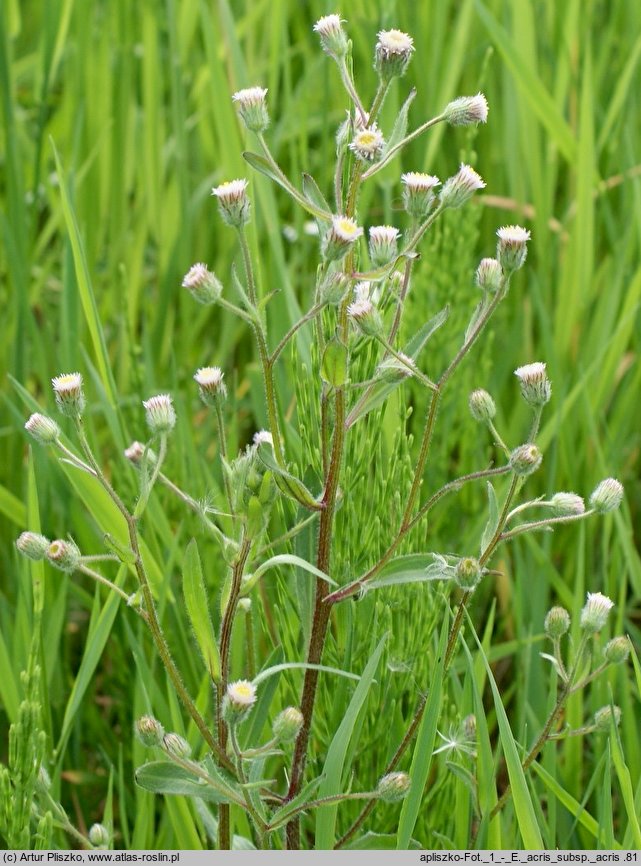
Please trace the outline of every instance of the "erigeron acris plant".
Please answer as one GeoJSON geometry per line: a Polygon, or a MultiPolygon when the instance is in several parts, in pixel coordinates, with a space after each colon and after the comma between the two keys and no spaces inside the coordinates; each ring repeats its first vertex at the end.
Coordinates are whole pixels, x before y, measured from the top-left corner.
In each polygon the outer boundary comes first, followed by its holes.
{"type": "MultiPolygon", "coordinates": [[[[334,608],[369,591],[410,582],[441,581],[452,588],[456,606],[440,663],[443,676],[455,657],[464,618],[499,546],[515,537],[612,511],[620,505],[624,490],[614,478],[601,482],[591,495],[588,509],[578,494],[560,491],[547,499],[521,500],[521,491],[544,458],[537,441],[542,411],[553,395],[544,362],[536,361],[515,370],[523,399],[532,409],[532,421],[523,442],[510,448],[496,427],[494,399],[485,390],[475,390],[468,401],[473,419],[486,426],[503,458],[498,465],[468,473],[421,497],[441,397],[462,363],[475,347],[526,258],[531,232],[520,226],[499,227],[496,257],[482,259],[474,277],[481,295],[457,351],[443,370],[426,369],[423,348],[435,332],[447,324],[448,309],[439,312],[408,341],[402,341],[404,305],[412,289],[413,269],[423,237],[445,211],[465,206],[486,184],[474,168],[463,163],[446,181],[420,171],[399,172],[399,192],[405,212],[404,226],[373,225],[365,232],[366,216],[358,210],[360,189],[411,142],[439,122],[457,126],[487,122],[488,106],[483,94],[455,99],[439,114],[407,133],[411,92],[390,131],[380,127],[380,113],[391,82],[404,74],[414,50],[412,37],[398,30],[381,31],[374,52],[379,87],[367,109],[350,73],[348,38],[339,15],[327,15],[313,26],[324,50],[336,63],[349,100],[348,118],[338,131],[332,205],[309,174],[299,190],[277,164],[264,135],[269,127],[266,89],[257,85],[237,92],[232,98],[247,129],[255,135],[261,152],[244,154],[250,166],[269,177],[317,222],[320,238],[316,284],[307,296],[308,309],[275,346],[270,346],[266,324],[269,298],[260,298],[246,228],[253,215],[248,179],[236,177],[213,188],[221,219],[236,235],[243,266],[225,284],[202,262],[191,266],[182,284],[200,304],[217,305],[243,320],[254,333],[264,382],[268,424],[238,456],[229,455],[226,441],[225,374],[219,366],[203,366],[193,375],[201,398],[216,418],[226,511],[208,511],[162,472],[177,417],[170,394],[157,394],[143,401],[149,440],[133,443],[124,454],[139,471],[139,495],[133,506],[126,504],[106,476],[85,434],[82,417],[87,403],[80,372],[55,377],[53,384],[57,406],[74,423],[80,453],[67,448],[56,421],[37,412],[24,425],[35,440],[58,451],[65,462],[99,481],[126,522],[128,544],[111,543],[107,552],[85,554],[71,538],[51,540],[28,530],[16,541],[20,553],[69,573],[81,572],[111,589],[146,624],[172,685],[208,749],[204,760],[193,757],[201,751],[148,714],[137,721],[136,732],[145,746],[159,750],[163,758],[140,767],[137,783],[157,793],[179,793],[204,799],[217,807],[219,848],[232,846],[231,808],[242,810],[251,822],[254,845],[301,847],[300,815],[348,800],[365,800],[364,809],[338,842],[343,846],[355,837],[378,801],[395,802],[424,789],[430,755],[452,748],[473,756],[474,724],[469,720],[438,749],[432,739],[428,757],[415,775],[397,769],[424,716],[426,701],[419,701],[412,724],[373,791],[327,790],[322,779],[306,780],[306,768],[320,672],[334,677],[342,672],[323,667],[323,652],[334,608]],[[403,515],[381,556],[353,580],[337,585],[332,568],[333,542],[341,504],[350,494],[343,481],[346,443],[353,429],[409,380],[424,388],[430,397],[409,488],[403,492],[403,515]],[[152,491],[161,484],[199,516],[223,551],[228,573],[220,576],[221,612],[216,622],[195,541],[184,552],[184,595],[194,636],[213,686],[212,716],[200,711],[171,655],[170,641],[164,634],[141,553],[145,513],[152,491]],[[270,569],[291,564],[314,581],[313,619],[304,658],[261,670],[251,679],[238,679],[229,655],[233,631],[270,569]],[[292,470],[282,409],[290,397],[276,392],[274,370],[284,350],[306,324],[313,328],[318,360],[314,375],[322,381],[318,446],[323,474],[318,489],[312,489],[292,470]],[[403,543],[436,505],[463,486],[479,481],[488,485],[490,513],[477,550],[444,555],[421,549],[405,555],[403,543]],[[289,667],[305,669],[299,705],[274,710],[271,738],[243,746],[238,732],[254,709],[263,681],[289,667]],[[290,501],[307,515],[292,522],[287,539],[314,522],[318,531],[315,561],[309,562],[291,554],[269,555],[271,511],[278,496],[290,501]],[[100,571],[102,561],[124,563],[134,579],[128,592],[100,571]],[[375,361],[366,380],[355,378],[354,355],[363,342],[369,343],[375,361]],[[262,777],[266,760],[282,758],[287,783],[278,787],[262,777]],[[502,477],[509,483],[501,501],[491,482],[502,477]]],[[[544,621],[560,686],[555,707],[522,763],[526,770],[549,739],[608,728],[619,717],[615,708],[604,708],[595,722],[576,731],[557,730],[566,698],[598,676],[607,665],[626,661],[627,639],[615,638],[606,645],[602,663],[586,671],[588,641],[603,628],[612,602],[600,593],[591,593],[581,615],[582,640],[570,658],[563,659],[561,640],[569,628],[569,613],[554,607],[544,621]]],[[[382,645],[362,676],[371,684],[382,645]]],[[[511,794],[508,787],[491,812],[498,813],[511,794]]]]}

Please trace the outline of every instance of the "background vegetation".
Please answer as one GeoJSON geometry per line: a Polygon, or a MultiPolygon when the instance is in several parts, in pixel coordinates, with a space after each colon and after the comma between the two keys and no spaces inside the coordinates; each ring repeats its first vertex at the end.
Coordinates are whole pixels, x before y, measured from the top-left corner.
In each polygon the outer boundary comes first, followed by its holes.
{"type": "MultiPolygon", "coordinates": [[[[264,395],[246,327],[218,309],[196,308],[179,283],[193,261],[205,260],[226,282],[237,248],[217,217],[210,187],[231,177],[251,177],[255,214],[251,229],[263,290],[280,289],[270,307],[273,340],[310,304],[317,243],[288,199],[244,164],[245,137],[228,95],[257,82],[269,88],[272,148],[292,179],[306,169],[329,191],[335,131],[347,106],[335,68],[321,52],[310,27],[320,15],[338,10],[319,0],[191,0],[49,0],[45,3],[6,0],[0,12],[1,194],[0,301],[2,307],[0,473],[0,757],[6,750],[8,724],[16,720],[33,629],[33,570],[15,554],[14,537],[39,519],[50,538],[72,533],[84,551],[97,550],[101,537],[100,502],[93,490],[73,489],[65,471],[40,448],[29,449],[22,425],[35,403],[54,411],[48,380],[59,372],[83,370],[90,399],[87,426],[116,486],[131,498],[137,481],[121,450],[145,432],[140,400],[165,389],[176,399],[179,421],[166,472],[196,497],[218,496],[217,444],[212,418],[200,405],[190,376],[198,365],[220,364],[229,382],[229,449],[234,454],[265,422],[264,395]]],[[[588,0],[424,0],[420,3],[350,0],[347,18],[359,88],[370,97],[376,85],[371,56],[378,29],[397,26],[413,35],[417,49],[407,76],[394,88],[382,117],[386,129],[410,85],[419,89],[410,117],[416,125],[459,94],[485,91],[490,105],[489,124],[475,132],[438,127],[407,148],[401,168],[449,176],[465,156],[488,182],[485,196],[445,220],[429,240],[415,274],[409,323],[420,324],[449,301],[455,310],[428,362],[439,370],[476,302],[471,278],[480,257],[493,254],[496,227],[518,221],[532,229],[529,257],[492,325],[492,335],[465,365],[441,412],[428,486],[487,463],[493,451],[465,408],[470,389],[484,386],[495,396],[507,442],[519,445],[528,427],[512,372],[520,364],[545,359],[555,392],[542,426],[543,468],[528,486],[533,494],[573,489],[586,496],[599,479],[613,474],[626,485],[626,506],[613,516],[516,542],[494,562],[503,575],[486,581],[473,600],[472,617],[487,649],[516,741],[527,746],[547,715],[553,686],[548,664],[541,659],[543,616],[552,603],[563,603],[577,616],[587,590],[606,592],[617,603],[611,633],[627,633],[640,646],[641,567],[632,528],[639,522],[641,222],[640,107],[641,6],[588,0]]],[[[183,798],[155,798],[134,786],[133,771],[145,758],[132,733],[133,719],[148,710],[197,743],[136,620],[88,583],[47,569],[40,652],[42,698],[53,788],[80,829],[106,816],[118,847],[199,847],[207,840],[204,821],[183,798]]],[[[640,847],[639,668],[617,668],[569,706],[568,721],[576,726],[612,697],[624,710],[619,743],[601,735],[549,745],[530,780],[541,838],[547,847],[640,847]]],[[[406,730],[417,701],[428,688],[445,601],[439,590],[420,588],[373,594],[340,607],[325,662],[361,672],[383,632],[392,632],[345,764],[345,781],[359,791],[371,787],[406,730]]],[[[410,393],[351,441],[348,457],[354,492],[345,504],[335,579],[344,582],[374,556],[395,522],[408,465],[388,460],[406,414],[410,434],[423,416],[422,396],[410,393]]],[[[162,579],[160,607],[173,650],[194,694],[206,703],[207,691],[181,602],[180,561],[188,539],[197,536],[215,601],[220,587],[220,554],[163,491],[155,493],[144,534],[162,579]]],[[[449,752],[436,756],[413,836],[426,848],[468,847],[472,809],[469,786],[470,757],[449,752]]],[[[268,599],[253,610],[259,657],[298,658],[306,636],[299,582],[289,572],[268,586],[268,599]]],[[[478,536],[486,505],[480,486],[450,500],[412,540],[413,549],[460,552],[478,536]]],[[[302,334],[296,356],[279,365],[281,403],[301,475],[313,463],[310,379],[293,380],[294,360],[310,369],[310,335],[302,334]]],[[[487,686],[481,657],[468,631],[474,668],[461,656],[451,675],[441,733],[475,710],[473,685],[487,686]]],[[[312,747],[318,773],[351,693],[349,682],[323,680],[312,747]]],[[[401,222],[398,160],[368,186],[363,204],[373,222],[401,222]]],[[[300,674],[275,679],[272,711],[299,700],[300,674]]],[[[365,826],[381,834],[395,833],[399,807],[380,805],[365,826]]],[[[498,845],[521,847],[513,812],[507,809],[498,845]]],[[[497,744],[497,721],[489,687],[484,704],[491,742],[497,744]]],[[[239,633],[233,659],[238,676],[245,670],[244,636],[239,633]]],[[[349,825],[356,806],[339,811],[338,836],[349,825]]],[[[490,768],[505,783],[499,747],[490,768]]],[[[312,529],[296,546],[300,555],[315,542],[312,529]]]]}

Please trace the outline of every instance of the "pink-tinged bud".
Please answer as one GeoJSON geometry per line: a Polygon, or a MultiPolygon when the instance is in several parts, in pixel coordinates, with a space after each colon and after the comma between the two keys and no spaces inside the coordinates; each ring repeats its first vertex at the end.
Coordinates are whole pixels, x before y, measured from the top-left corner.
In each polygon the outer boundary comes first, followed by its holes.
{"type": "Polygon", "coordinates": [[[59,439],[60,433],[60,429],[56,422],[47,416],[37,413],[33,413],[24,425],[28,433],[38,442],[45,445],[53,444],[59,439]]]}
{"type": "Polygon", "coordinates": [[[70,573],[75,571],[81,562],[81,554],[79,549],[75,543],[71,540],[56,539],[50,543],[46,553],[47,560],[55,567],[63,571],[70,573]]]}
{"type": "Polygon", "coordinates": [[[403,184],[403,204],[408,214],[419,219],[426,217],[432,208],[435,200],[435,188],[441,184],[438,177],[419,172],[407,172],[400,177],[403,184]]]}
{"type": "Polygon", "coordinates": [[[378,36],[378,41],[375,48],[375,60],[374,67],[384,82],[389,82],[392,78],[402,76],[408,67],[414,47],[412,37],[397,28],[385,31],[379,31],[378,36]]]}
{"type": "Polygon", "coordinates": [[[460,97],[454,100],[447,105],[443,113],[444,120],[454,126],[467,125],[487,122],[488,110],[488,104],[486,98],[483,93],[479,93],[475,96],[469,97],[460,97]]]}
{"type": "Polygon", "coordinates": [[[161,745],[165,734],[164,729],[160,722],[151,716],[145,715],[138,719],[135,724],[135,732],[142,744],[147,747],[156,747],[161,745]]]}
{"type": "Polygon", "coordinates": [[[348,43],[346,34],[342,27],[343,22],[339,14],[331,14],[321,17],[315,24],[313,29],[319,36],[322,48],[328,54],[336,59],[340,59],[344,57],[347,52],[348,43]]]}
{"type": "Polygon", "coordinates": [[[167,434],[174,428],[176,421],[176,415],[174,410],[171,396],[167,394],[162,394],[151,397],[147,401],[143,401],[143,405],[146,411],[146,421],[153,434],[167,434]]]}
{"type": "Polygon", "coordinates": [[[342,259],[355,242],[362,236],[363,231],[352,218],[344,216],[333,216],[332,222],[323,239],[321,252],[325,261],[330,262],[342,259]]]}
{"type": "Polygon", "coordinates": [[[527,254],[527,243],[531,236],[530,232],[521,226],[510,225],[501,228],[497,230],[497,235],[499,239],[497,245],[497,258],[505,272],[509,274],[521,268],[525,261],[527,254]]]}
{"type": "Polygon", "coordinates": [[[551,399],[551,384],[547,376],[546,369],[546,364],[542,362],[534,362],[534,363],[520,367],[515,370],[515,374],[519,380],[522,395],[527,403],[533,407],[540,407],[546,404],[551,399]]]}
{"type": "Polygon", "coordinates": [[[191,747],[187,741],[180,735],[174,732],[171,732],[164,735],[162,742],[162,748],[171,756],[183,760],[188,760],[191,755],[191,747]]]}
{"type": "Polygon", "coordinates": [[[382,133],[376,124],[369,127],[358,131],[352,141],[349,145],[349,149],[362,161],[366,163],[374,162],[382,153],[385,143],[382,133]]]}
{"type": "Polygon", "coordinates": [[[486,184],[473,168],[466,164],[462,164],[457,174],[449,178],[443,186],[440,196],[440,201],[442,206],[450,208],[458,208],[465,204],[473,195],[478,190],[485,188],[486,184]]]}
{"type": "Polygon", "coordinates": [[[253,442],[254,446],[259,447],[263,444],[266,444],[273,448],[273,439],[272,435],[269,431],[265,430],[260,430],[255,433],[253,437],[253,442]]]}
{"type": "Polygon", "coordinates": [[[479,264],[476,271],[475,278],[476,285],[482,290],[494,295],[503,286],[503,271],[500,264],[497,259],[491,258],[483,258],[479,264]]]}
{"type": "Polygon", "coordinates": [[[232,98],[237,107],[238,111],[246,126],[250,130],[259,133],[263,132],[269,125],[269,117],[266,105],[266,101],[267,89],[256,86],[241,90],[233,94],[232,98]]]}
{"type": "Polygon", "coordinates": [[[377,309],[369,299],[365,297],[360,297],[347,307],[347,314],[362,332],[364,334],[368,336],[374,336],[380,333],[382,328],[382,320],[380,314],[377,309]]]}
{"type": "Polygon", "coordinates": [[[227,224],[235,228],[241,228],[249,221],[251,204],[247,193],[248,181],[244,179],[236,179],[224,183],[212,189],[212,195],[217,196],[220,215],[227,224]]]}
{"type": "Polygon", "coordinates": [[[585,504],[583,498],[577,494],[572,492],[558,492],[551,498],[550,503],[555,512],[558,516],[568,516],[585,514],[585,504]]]}
{"type": "Polygon", "coordinates": [[[274,738],[281,743],[289,743],[294,741],[297,737],[303,725],[304,720],[302,712],[296,707],[291,706],[285,709],[278,715],[274,721],[272,728],[274,738]]]}
{"type": "Polygon", "coordinates": [[[544,625],[544,629],[547,636],[553,640],[558,640],[567,633],[570,627],[570,616],[567,610],[560,606],[555,606],[549,610],[545,618],[544,625]]]}
{"type": "Polygon", "coordinates": [[[124,457],[136,466],[140,464],[145,454],[145,447],[146,449],[146,459],[149,464],[153,464],[157,461],[157,456],[153,450],[142,443],[138,441],[133,441],[129,447],[124,450],[124,457]]]}
{"type": "Polygon", "coordinates": [[[42,535],[34,532],[26,531],[21,534],[16,541],[16,546],[19,552],[26,557],[32,560],[37,561],[43,560],[46,556],[50,543],[49,539],[42,535]]]}
{"type": "Polygon", "coordinates": [[[606,623],[610,612],[615,604],[606,596],[599,592],[587,594],[587,601],[581,613],[580,623],[582,628],[589,633],[596,633],[602,630],[606,623]]]}
{"type": "Polygon", "coordinates": [[[410,787],[411,781],[409,775],[403,772],[394,772],[386,775],[380,779],[377,789],[378,796],[385,802],[396,802],[404,799],[410,787]]]}
{"type": "Polygon", "coordinates": [[[620,707],[607,705],[597,710],[594,716],[594,724],[598,732],[610,733],[612,722],[616,728],[619,726],[622,714],[620,707]]]}
{"type": "Polygon", "coordinates": [[[206,304],[213,304],[218,300],[222,292],[222,285],[214,273],[208,270],[207,266],[202,263],[197,263],[192,266],[184,277],[182,283],[182,287],[186,288],[199,303],[206,304]]]}
{"type": "Polygon", "coordinates": [[[217,401],[222,401],[226,398],[227,390],[223,380],[224,374],[219,366],[200,368],[193,377],[199,387],[199,393],[201,398],[206,405],[216,405],[217,401]]]}
{"type": "Polygon", "coordinates": [[[52,384],[57,404],[61,412],[70,417],[79,417],[83,412],[85,405],[85,400],[83,390],[83,382],[82,375],[78,372],[74,373],[61,375],[52,379],[52,384]]]}
{"type": "Polygon", "coordinates": [[[606,645],[604,649],[604,656],[607,662],[611,664],[620,664],[626,661],[630,654],[630,641],[627,637],[619,636],[610,640],[606,645]]]}

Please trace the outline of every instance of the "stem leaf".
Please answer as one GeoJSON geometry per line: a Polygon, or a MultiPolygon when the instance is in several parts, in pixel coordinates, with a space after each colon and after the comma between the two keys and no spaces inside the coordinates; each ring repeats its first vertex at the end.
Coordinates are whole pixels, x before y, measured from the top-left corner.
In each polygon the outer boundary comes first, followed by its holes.
{"type": "Polygon", "coordinates": [[[347,378],[347,369],[348,351],[346,345],[337,337],[333,337],[327,344],[323,355],[321,367],[321,378],[328,384],[336,388],[343,386],[347,378]]]}
{"type": "Polygon", "coordinates": [[[198,777],[187,770],[168,761],[154,761],[144,764],[135,771],[135,781],[141,788],[156,794],[189,796],[220,803],[232,802],[215,788],[198,779],[198,777]]]}
{"type": "Polygon", "coordinates": [[[187,611],[194,633],[195,638],[208,670],[212,679],[216,682],[220,681],[221,671],[220,656],[210,615],[199,553],[195,539],[192,539],[187,546],[183,561],[183,592],[187,611]]]}
{"type": "Polygon", "coordinates": [[[488,500],[488,519],[483,534],[481,542],[481,553],[485,550],[493,537],[497,529],[499,521],[499,511],[497,497],[493,485],[488,480],[487,484],[488,500]]]}
{"type": "Polygon", "coordinates": [[[263,442],[258,449],[258,456],[268,469],[273,472],[275,482],[282,493],[310,510],[318,511],[322,510],[322,506],[304,484],[297,478],[282,468],[275,460],[271,446],[263,442]]]}

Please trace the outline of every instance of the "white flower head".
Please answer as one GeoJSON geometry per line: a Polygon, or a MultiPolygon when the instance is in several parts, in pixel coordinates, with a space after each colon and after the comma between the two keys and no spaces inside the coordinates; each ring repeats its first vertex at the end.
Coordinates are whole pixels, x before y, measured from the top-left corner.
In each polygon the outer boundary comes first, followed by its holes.
{"type": "Polygon", "coordinates": [[[530,232],[521,226],[513,225],[508,225],[497,230],[498,241],[497,246],[497,258],[506,273],[511,273],[521,268],[525,261],[527,254],[527,243],[531,236],[530,232]]]}
{"type": "Polygon", "coordinates": [[[321,17],[313,27],[313,31],[319,35],[321,45],[324,51],[337,59],[344,57],[347,52],[348,43],[346,34],[342,26],[344,22],[341,18],[339,14],[332,14],[321,17]]]}
{"type": "Polygon", "coordinates": [[[363,162],[372,162],[380,156],[383,150],[385,143],[382,133],[375,123],[371,126],[357,131],[355,137],[349,145],[350,150],[363,162]]]}
{"type": "Polygon", "coordinates": [[[254,446],[258,447],[263,444],[267,444],[273,447],[273,436],[269,431],[265,430],[260,430],[255,433],[253,437],[253,442],[254,446]]]}
{"type": "Polygon", "coordinates": [[[588,592],[586,604],[582,610],[580,622],[582,628],[591,633],[595,633],[601,631],[607,621],[608,616],[614,605],[611,599],[599,592],[593,593],[588,592]]]}
{"type": "Polygon", "coordinates": [[[402,174],[401,179],[403,186],[403,203],[407,213],[420,219],[426,217],[435,202],[435,188],[441,184],[439,178],[425,173],[417,172],[409,172],[402,174]]]}
{"type": "Polygon", "coordinates": [[[223,700],[223,717],[227,723],[232,725],[237,724],[245,719],[251,710],[256,700],[256,687],[251,681],[245,680],[239,680],[228,684],[225,696],[223,700]]]}
{"type": "Polygon", "coordinates": [[[264,131],[269,125],[269,118],[266,105],[267,88],[263,88],[258,86],[243,89],[233,94],[232,99],[237,106],[240,115],[248,129],[260,133],[264,131]]]}
{"type": "Polygon", "coordinates": [[[332,218],[332,222],[323,239],[322,246],[322,252],[323,258],[327,261],[335,261],[343,258],[349,249],[363,234],[363,229],[357,225],[355,221],[351,218],[346,216],[339,215],[332,218]]]}
{"type": "Polygon", "coordinates": [[[375,68],[383,80],[388,82],[393,78],[404,74],[410,61],[414,47],[412,38],[406,33],[397,29],[379,31],[375,51],[375,68]]]}
{"type": "Polygon", "coordinates": [[[226,387],[223,380],[224,374],[220,367],[215,366],[199,368],[193,377],[199,387],[199,391],[201,398],[206,405],[214,405],[217,399],[225,399],[226,393],[226,387]]]}
{"type": "Polygon", "coordinates": [[[205,263],[195,263],[185,275],[182,281],[182,287],[187,289],[198,302],[205,304],[216,303],[222,292],[222,285],[214,273],[210,271],[205,263]]]}
{"type": "Polygon", "coordinates": [[[483,93],[479,93],[475,96],[467,97],[469,96],[460,97],[454,100],[447,105],[443,113],[444,120],[454,126],[461,125],[467,125],[481,122],[486,124],[488,115],[488,105],[487,100],[483,93]]]}
{"type": "Polygon", "coordinates": [[[176,414],[173,405],[172,397],[168,394],[160,394],[143,401],[143,405],[146,411],[146,417],[147,423],[152,433],[165,434],[171,431],[175,425],[176,421],[176,414]]]}
{"type": "Polygon", "coordinates": [[[369,232],[369,251],[372,264],[376,267],[384,266],[392,261],[397,255],[398,238],[400,237],[400,233],[398,229],[393,226],[384,225],[370,227],[369,232]]]}
{"type": "Polygon", "coordinates": [[[212,189],[212,193],[218,200],[220,214],[224,221],[229,225],[236,228],[240,228],[248,222],[250,214],[250,201],[247,193],[248,181],[243,178],[225,182],[212,189]]]}
{"type": "Polygon", "coordinates": [[[449,178],[443,186],[440,197],[441,203],[444,207],[457,208],[463,205],[473,196],[474,192],[484,188],[486,184],[477,172],[470,166],[462,163],[457,174],[449,178]]]}
{"type": "Polygon", "coordinates": [[[52,384],[57,404],[62,413],[72,417],[76,417],[80,415],[84,409],[85,401],[83,390],[83,376],[78,372],[63,375],[52,378],[52,384]]]}
{"type": "Polygon", "coordinates": [[[551,399],[551,384],[546,372],[546,364],[542,362],[535,362],[515,369],[515,374],[519,380],[522,395],[528,404],[534,407],[539,407],[545,405],[551,399]]]}

